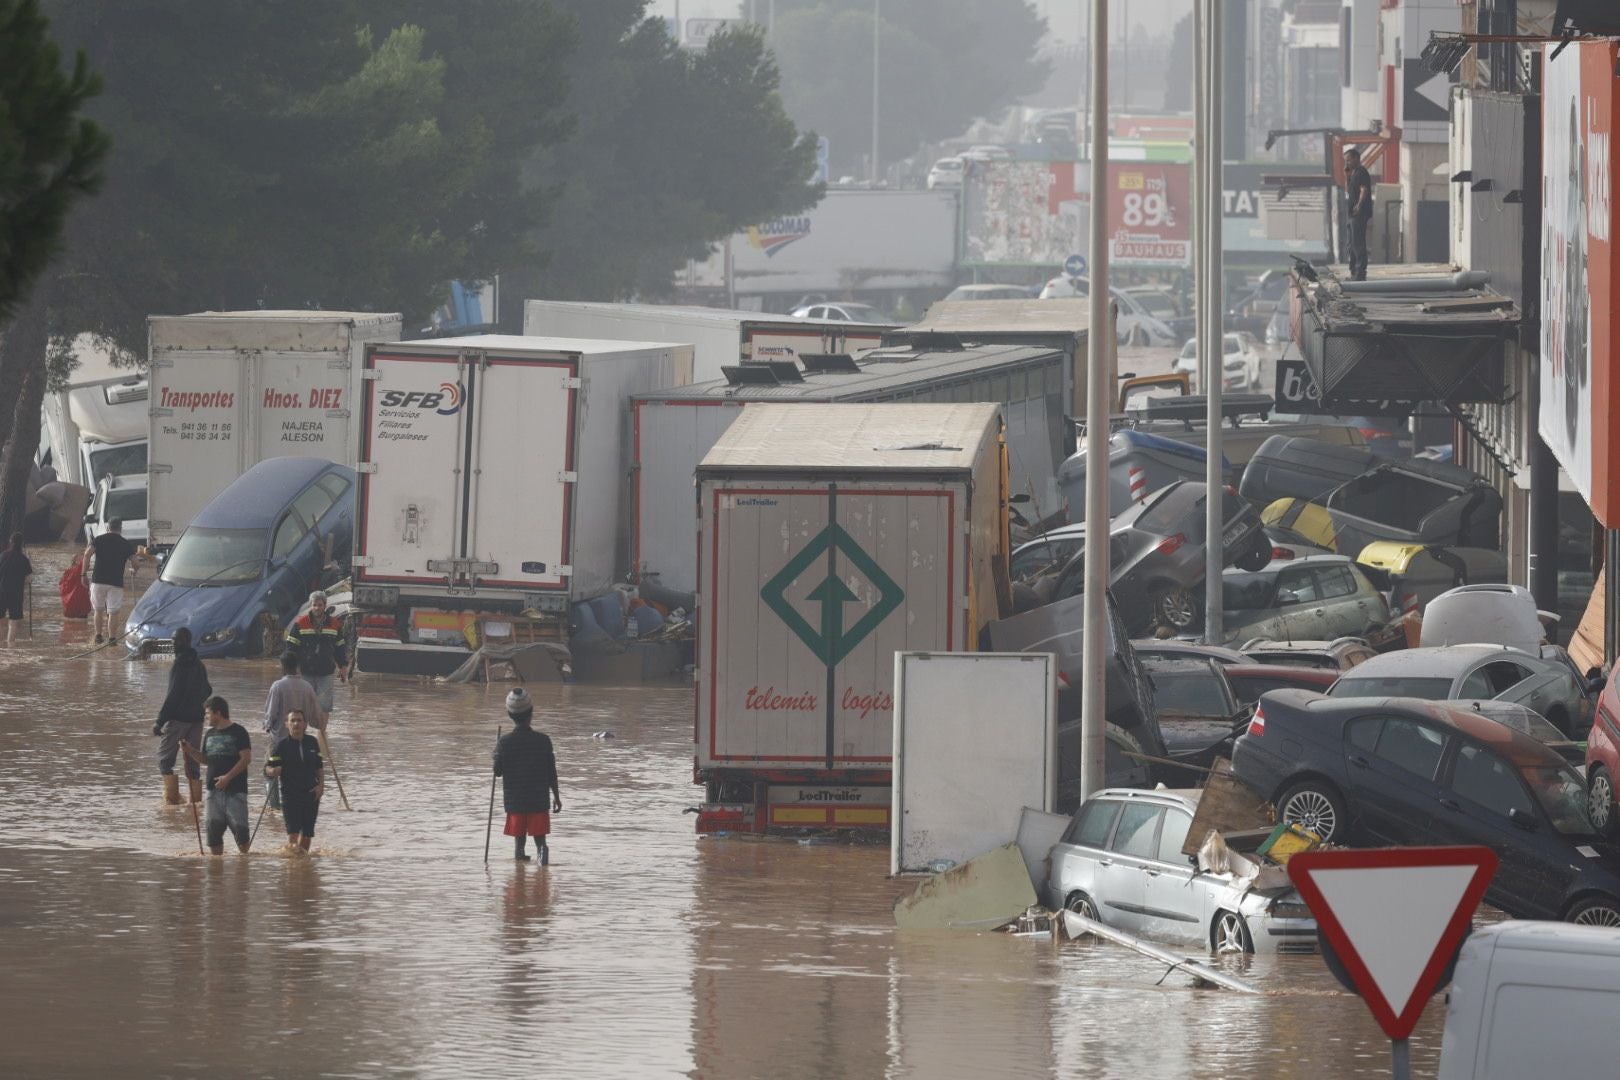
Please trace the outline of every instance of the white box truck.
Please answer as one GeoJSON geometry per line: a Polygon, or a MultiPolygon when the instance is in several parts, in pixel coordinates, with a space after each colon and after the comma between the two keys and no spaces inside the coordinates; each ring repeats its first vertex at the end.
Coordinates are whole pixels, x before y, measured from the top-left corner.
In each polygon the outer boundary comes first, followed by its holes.
{"type": "Polygon", "coordinates": [[[365,354],[353,599],[364,626],[392,625],[398,640],[360,639],[363,668],[441,674],[461,664],[473,643],[459,628],[476,626],[481,615],[533,613],[565,627],[570,603],[602,594],[628,569],[628,399],[661,385],[691,359],[691,346],[505,335],[482,335],[371,345],[365,354]],[[442,644],[424,629],[452,630],[442,644]]]}
{"type": "Polygon", "coordinates": [[[62,388],[46,393],[43,406],[44,429],[50,450],[50,460],[59,480],[95,490],[102,478],[147,474],[149,384],[145,370],[114,366],[112,352],[89,334],[79,334],[70,346],[78,362],[62,388]]]}
{"type": "Polygon", "coordinates": [[[698,467],[700,559],[696,695],[696,779],[706,787],[696,826],[700,832],[787,829],[888,829],[893,737],[894,653],[905,651],[973,651],[986,624],[1011,611],[1007,581],[1007,468],[1001,409],[993,404],[757,404],[744,409],[698,467]]]}
{"type": "Polygon", "coordinates": [[[354,403],[359,396],[362,353],[367,343],[399,340],[401,315],[334,311],[282,311],[266,310],[149,317],[150,429],[148,523],[152,547],[171,548],[197,512],[249,467],[271,457],[315,457],[354,466],[359,444],[354,403]]]}
{"type": "Polygon", "coordinates": [[[663,305],[527,300],[524,312],[524,331],[526,335],[688,343],[694,346],[693,368],[671,386],[723,378],[725,367],[753,361],[793,361],[805,354],[846,354],[858,356],[878,346],[891,326],[765,314],[727,309],[663,305]]]}

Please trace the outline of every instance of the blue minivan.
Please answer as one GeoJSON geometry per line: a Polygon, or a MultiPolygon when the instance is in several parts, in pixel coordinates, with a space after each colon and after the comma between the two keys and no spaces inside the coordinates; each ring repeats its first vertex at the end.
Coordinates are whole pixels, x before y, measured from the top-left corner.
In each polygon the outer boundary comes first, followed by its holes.
{"type": "Polygon", "coordinates": [[[319,459],[283,457],[258,462],[205,506],[181,535],[155,583],[140,598],[126,624],[125,648],[140,655],[171,651],[174,630],[189,626],[195,648],[202,657],[253,656],[276,652],[284,630],[312,591],[342,577],[352,548],[354,512],[354,473],[350,468],[319,459]]]}

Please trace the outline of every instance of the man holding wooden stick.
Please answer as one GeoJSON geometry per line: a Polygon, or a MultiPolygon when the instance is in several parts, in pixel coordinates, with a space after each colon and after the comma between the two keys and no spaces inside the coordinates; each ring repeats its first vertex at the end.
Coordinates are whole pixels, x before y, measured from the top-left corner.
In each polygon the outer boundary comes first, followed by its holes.
{"type": "Polygon", "coordinates": [[[532,729],[533,702],[525,690],[520,687],[511,691],[506,698],[507,711],[515,728],[498,740],[494,756],[494,775],[502,778],[505,809],[507,816],[504,834],[515,838],[515,860],[527,863],[526,837],[536,836],[542,866],[549,862],[548,836],[550,812],[561,812],[561,804],[553,746],[548,736],[532,729]],[[551,796],[548,813],[547,793],[551,796]]]}

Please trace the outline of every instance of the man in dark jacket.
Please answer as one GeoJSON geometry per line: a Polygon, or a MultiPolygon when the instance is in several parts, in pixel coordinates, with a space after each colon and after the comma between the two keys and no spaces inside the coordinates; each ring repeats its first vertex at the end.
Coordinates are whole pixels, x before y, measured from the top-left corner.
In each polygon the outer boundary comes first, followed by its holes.
{"type": "Polygon", "coordinates": [[[532,729],[533,703],[526,691],[518,687],[510,692],[506,700],[508,714],[515,724],[513,731],[498,740],[494,758],[494,774],[503,778],[504,807],[507,815],[504,833],[515,839],[515,859],[527,863],[526,836],[537,836],[541,865],[549,863],[549,851],[546,838],[549,834],[548,791],[550,795],[550,813],[562,810],[553,746],[548,736],[532,729]]]}
{"type": "MultiPolygon", "coordinates": [[[[205,705],[212,692],[205,668],[193,646],[189,628],[181,627],[174,634],[174,661],[169,674],[168,690],[153,728],[153,734],[161,737],[158,755],[159,771],[163,778],[165,803],[176,805],[181,803],[174,767],[181,743],[187,743],[194,749],[200,749],[205,705]]],[[[192,803],[201,803],[200,767],[188,757],[184,765],[192,803]]]]}
{"type": "Polygon", "coordinates": [[[271,751],[266,772],[273,782],[283,788],[284,816],[289,850],[308,853],[313,835],[320,801],[324,794],[323,765],[318,739],[308,734],[305,712],[292,708],[285,718],[286,736],[277,742],[271,751]]]}

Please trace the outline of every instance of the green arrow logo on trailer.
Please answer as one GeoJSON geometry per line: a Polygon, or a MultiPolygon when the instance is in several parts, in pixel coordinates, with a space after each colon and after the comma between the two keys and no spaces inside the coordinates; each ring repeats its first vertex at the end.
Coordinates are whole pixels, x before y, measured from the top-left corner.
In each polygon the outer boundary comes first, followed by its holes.
{"type": "Polygon", "coordinates": [[[833,523],[820,533],[760,590],[762,599],[826,666],[835,666],[880,625],[902,602],[905,591],[839,526],[833,523]],[[819,628],[811,624],[786,597],[786,589],[819,559],[825,559],[830,548],[842,553],[877,591],[877,602],[851,626],[845,628],[845,605],[860,599],[837,575],[829,574],[806,598],[820,606],[819,628]]]}

